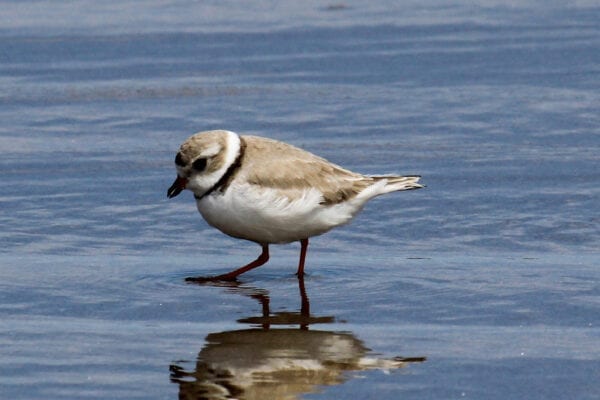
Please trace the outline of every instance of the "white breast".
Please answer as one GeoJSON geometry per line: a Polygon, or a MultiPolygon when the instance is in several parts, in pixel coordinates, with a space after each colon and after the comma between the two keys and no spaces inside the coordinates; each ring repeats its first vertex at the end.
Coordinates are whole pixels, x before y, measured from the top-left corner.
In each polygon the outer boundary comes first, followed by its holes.
{"type": "Polygon", "coordinates": [[[279,196],[277,191],[269,188],[262,188],[246,183],[237,183],[233,182],[224,193],[216,192],[197,201],[198,210],[209,224],[231,236],[265,244],[270,243],[287,243],[322,234],[333,228],[349,221],[362,207],[364,201],[351,201],[329,206],[321,205],[322,197],[321,193],[313,188],[306,190],[301,197],[295,200],[291,200],[286,197],[279,196]]]}

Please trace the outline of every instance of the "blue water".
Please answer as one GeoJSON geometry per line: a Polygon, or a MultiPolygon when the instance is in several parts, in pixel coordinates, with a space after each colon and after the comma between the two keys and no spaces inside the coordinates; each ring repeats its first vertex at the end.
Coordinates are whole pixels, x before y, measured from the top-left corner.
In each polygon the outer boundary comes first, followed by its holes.
{"type": "Polygon", "coordinates": [[[28,399],[218,398],[215,387],[239,398],[597,399],[600,392],[600,227],[600,6],[591,0],[565,6],[562,2],[405,2],[254,2],[246,7],[234,2],[76,2],[0,1],[0,254],[0,398],[28,399]],[[224,272],[254,259],[261,250],[256,245],[227,237],[203,223],[189,192],[169,201],[165,193],[175,176],[173,158],[180,143],[193,132],[216,128],[269,137],[295,144],[358,172],[420,174],[428,188],[376,198],[351,224],[310,241],[303,293],[294,275],[299,245],[272,246],[270,263],[242,277],[239,287],[186,285],[184,277],[224,272]],[[266,369],[282,364],[295,366],[275,374],[266,369]]]}

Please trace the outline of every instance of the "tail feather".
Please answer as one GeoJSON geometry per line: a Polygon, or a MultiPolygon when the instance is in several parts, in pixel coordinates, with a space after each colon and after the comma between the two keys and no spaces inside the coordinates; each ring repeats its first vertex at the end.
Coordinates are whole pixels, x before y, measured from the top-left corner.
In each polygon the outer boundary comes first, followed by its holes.
{"type": "Polygon", "coordinates": [[[385,192],[401,191],[408,190],[414,190],[419,189],[425,187],[424,185],[418,183],[421,177],[422,176],[416,175],[412,175],[408,176],[372,176],[372,178],[378,181],[386,180],[387,182],[384,188],[385,192]]]}

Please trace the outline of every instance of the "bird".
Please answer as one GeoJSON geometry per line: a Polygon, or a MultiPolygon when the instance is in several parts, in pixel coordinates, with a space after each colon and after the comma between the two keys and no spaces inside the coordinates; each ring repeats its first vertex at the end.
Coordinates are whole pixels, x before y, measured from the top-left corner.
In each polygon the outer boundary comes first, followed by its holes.
{"type": "Polygon", "coordinates": [[[193,192],[198,211],[209,225],[232,237],[258,243],[262,248],[261,254],[253,261],[228,273],[207,277],[187,278],[188,281],[236,281],[239,275],[265,264],[269,259],[269,245],[301,242],[300,254],[296,276],[303,277],[309,239],[351,221],[363,208],[370,199],[390,192],[419,189],[425,187],[419,183],[420,175],[365,175],[348,170],[316,155],[287,143],[260,136],[242,135],[226,130],[211,130],[194,134],[184,141],[174,159],[177,176],[167,192],[167,198],[175,198],[185,189],[193,192]]]}

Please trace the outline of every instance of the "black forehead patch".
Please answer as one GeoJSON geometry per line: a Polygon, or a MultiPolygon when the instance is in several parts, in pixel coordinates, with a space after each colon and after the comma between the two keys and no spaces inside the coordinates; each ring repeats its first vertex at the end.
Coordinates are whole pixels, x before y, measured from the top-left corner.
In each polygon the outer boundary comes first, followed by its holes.
{"type": "Polygon", "coordinates": [[[184,167],[186,165],[180,152],[178,152],[175,158],[175,164],[179,166],[184,167]]]}

